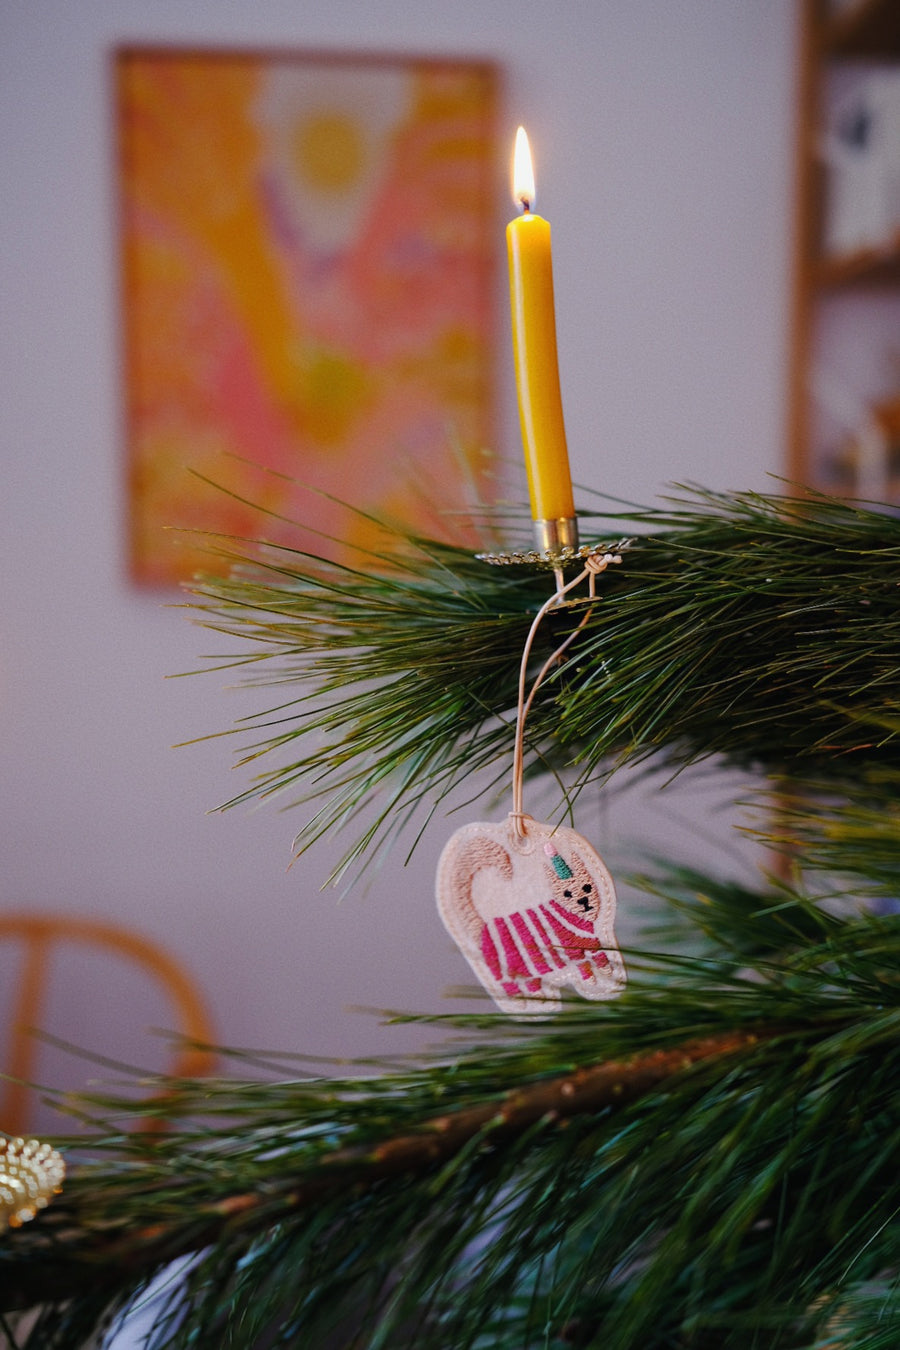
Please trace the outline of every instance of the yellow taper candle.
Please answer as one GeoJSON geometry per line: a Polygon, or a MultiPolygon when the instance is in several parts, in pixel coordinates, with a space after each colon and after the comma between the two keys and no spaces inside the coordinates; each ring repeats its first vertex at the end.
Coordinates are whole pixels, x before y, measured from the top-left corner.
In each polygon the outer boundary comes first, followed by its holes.
{"type": "Polygon", "coordinates": [[[507,230],[514,358],[521,428],[536,541],[540,550],[555,550],[579,546],[559,382],[552,267],[550,222],[532,212],[535,194],[531,157],[525,130],[520,126],[516,136],[513,177],[513,197],[524,213],[509,223],[507,230]]]}

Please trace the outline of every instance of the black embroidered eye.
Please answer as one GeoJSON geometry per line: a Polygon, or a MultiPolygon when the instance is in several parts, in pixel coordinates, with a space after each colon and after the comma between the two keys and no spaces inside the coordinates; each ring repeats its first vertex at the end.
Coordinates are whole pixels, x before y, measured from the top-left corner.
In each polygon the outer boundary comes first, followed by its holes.
{"type": "Polygon", "coordinates": [[[565,898],[572,898],[572,894],[571,890],[567,889],[562,893],[565,898]]]}
{"type": "Polygon", "coordinates": [[[586,893],[590,893],[593,888],[591,884],[587,883],[583,885],[582,890],[586,893]]]}

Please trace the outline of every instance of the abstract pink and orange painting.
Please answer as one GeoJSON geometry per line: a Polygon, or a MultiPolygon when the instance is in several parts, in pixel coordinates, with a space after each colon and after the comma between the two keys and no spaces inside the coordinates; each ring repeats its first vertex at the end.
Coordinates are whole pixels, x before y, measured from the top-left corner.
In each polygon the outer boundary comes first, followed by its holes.
{"type": "Polygon", "coordinates": [[[115,54],[131,574],[140,583],[166,586],[218,567],[202,535],[260,538],[322,553],[322,534],[368,547],[373,529],[364,516],[345,513],[331,498],[432,534],[458,538],[457,517],[477,492],[494,431],[493,331],[498,192],[495,129],[498,75],[490,62],[352,58],[305,54],[125,48],[115,54]]]}

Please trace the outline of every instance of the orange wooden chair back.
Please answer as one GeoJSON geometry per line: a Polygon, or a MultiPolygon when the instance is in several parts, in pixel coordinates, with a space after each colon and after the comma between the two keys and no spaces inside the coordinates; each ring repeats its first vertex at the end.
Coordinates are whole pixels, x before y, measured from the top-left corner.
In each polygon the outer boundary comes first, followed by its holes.
{"type": "MultiPolygon", "coordinates": [[[[23,947],[22,963],[7,1025],[8,1040],[5,1063],[0,1068],[9,1078],[0,1080],[0,1131],[19,1136],[27,1132],[29,1103],[37,1045],[34,1033],[39,1028],[47,991],[53,948],[77,942],[104,949],[114,955],[137,964],[162,986],[172,1005],[176,1020],[173,1028],[201,1047],[213,1045],[212,1026],[201,995],[179,963],[157,944],[125,928],[107,922],[54,914],[13,913],[0,913],[0,941],[13,940],[23,947]]],[[[211,1072],[215,1056],[210,1049],[175,1044],[170,1072],[177,1077],[197,1077],[211,1072]]],[[[156,1122],[146,1122],[144,1127],[153,1129],[156,1122]]]]}

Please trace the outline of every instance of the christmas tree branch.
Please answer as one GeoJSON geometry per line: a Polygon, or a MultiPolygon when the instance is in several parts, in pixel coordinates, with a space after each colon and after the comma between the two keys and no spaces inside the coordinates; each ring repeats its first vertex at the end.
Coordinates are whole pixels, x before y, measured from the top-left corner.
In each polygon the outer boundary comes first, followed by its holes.
{"type": "MultiPolygon", "coordinates": [[[[700,912],[709,926],[708,955],[632,959],[632,986],[621,1001],[600,1007],[571,1007],[559,1018],[525,1027],[494,1016],[446,1018],[480,1043],[450,1061],[380,1079],[241,1081],[235,1079],[164,1084],[173,1103],[171,1135],[150,1138],[140,1132],[142,1116],[156,1105],[101,1094],[82,1094],[81,1110],[101,1120],[123,1118],[133,1128],[87,1139],[98,1160],[77,1169],[62,1198],[0,1253],[0,1307],[9,1309],[40,1301],[81,1309],[87,1319],[94,1305],[79,1296],[87,1281],[101,1307],[141,1288],[171,1261],[205,1252],[201,1266],[225,1298],[235,1268],[260,1245],[272,1254],[285,1234],[327,1221],[330,1244],[368,1215],[385,1250],[354,1256],[355,1280],[388,1279],[391,1261],[408,1261],[409,1218],[402,1206],[417,1197],[418,1222],[443,1223],[448,1189],[459,1185],[466,1218],[449,1206],[463,1230],[475,1241],[480,1220],[472,1197],[495,1195],[498,1168],[518,1170],[522,1196],[538,1232],[544,1223],[540,1201],[525,1201],[525,1194],[541,1195],[580,1139],[592,1140],[587,1154],[613,1177],[622,1140],[642,1152],[661,1130],[670,1136],[681,1166],[688,1157],[715,1154],[725,1120],[765,1101],[773,1155],[792,1176],[794,1124],[799,1101],[816,1104],[810,1124],[831,1130],[834,1120],[819,1113],[819,1098],[847,1108],[846,1085],[853,1077],[865,1083],[869,1103],[882,1102],[897,1054],[896,987],[884,983],[885,972],[896,968],[897,928],[880,920],[840,921],[787,889],[767,897],[696,879],[695,907],[681,878],[681,914],[688,922],[700,912]],[[745,932],[755,931],[754,970],[741,974],[749,955],[745,932]],[[788,1081],[803,1084],[800,1098],[783,1094],[788,1081]],[[199,1122],[187,1130],[177,1124],[184,1116],[199,1122]],[[867,965],[866,952],[878,952],[875,969],[867,965]]],[[[847,1150],[849,1137],[826,1135],[822,1145],[847,1150]]],[[[310,1254],[310,1280],[331,1288],[310,1254]]],[[[851,1173],[854,1151],[829,1165],[851,1173]]],[[[753,1203],[764,1218],[768,1183],[753,1203]]],[[[734,1168],[744,1167],[743,1146],[735,1145],[734,1168]]]]}
{"type": "MultiPolygon", "coordinates": [[[[413,1310],[442,1307],[437,1325],[417,1328],[417,1346],[475,1347],[478,1327],[489,1327],[496,1346],[525,1350],[544,1318],[508,1301],[532,1281],[536,1255],[571,1291],[555,1306],[553,1346],[575,1326],[601,1328],[607,1346],[665,1345],[669,1321],[687,1316],[679,1271],[699,1261],[711,1318],[730,1328],[719,1344],[741,1346],[742,1318],[761,1291],[739,1275],[745,1262],[780,1272],[764,1302],[776,1326],[798,1326],[815,1301],[814,1323],[825,1326],[837,1291],[849,1297],[844,1268],[877,1275],[893,1247],[900,1133],[892,1084],[899,1053],[896,969],[900,934],[888,920],[841,920],[788,893],[743,897],[743,921],[734,892],[706,881],[695,897],[710,926],[708,956],[632,961],[632,985],[622,1000],[607,1006],[570,1007],[560,1018],[524,1027],[493,1016],[446,1019],[489,1038],[449,1061],[373,1080],[199,1081],[168,1085],[179,1100],[172,1134],[150,1139],[139,1131],[145,1103],[85,1094],[82,1109],[136,1125],[85,1141],[99,1158],[77,1170],[57,1204],[0,1248],[0,1288],[6,1308],[36,1301],[46,1305],[28,1350],[79,1350],[93,1321],[141,1290],[176,1257],[193,1257],[171,1286],[160,1344],[257,1347],[265,1325],[303,1325],[304,1344],[315,1347],[350,1291],[361,1300],[358,1344],[399,1343],[413,1310]],[[811,1206],[830,1216],[827,1234],[793,1220],[811,1206]],[[743,972],[753,911],[762,917],[752,970],[743,972]],[[800,1302],[788,1292],[798,1263],[809,1282],[800,1302]],[[479,1236],[499,1222],[504,1234],[499,1249],[479,1236]],[[647,1310],[629,1330],[627,1308],[647,1310]],[[619,1294],[617,1270],[635,1271],[619,1294]],[[621,1302],[612,1333],[606,1307],[621,1302]],[[458,1279],[468,1291],[464,1304],[452,1292],[458,1279]]],[[[691,912],[684,880],[682,914],[691,912]]]]}
{"type": "MultiPolygon", "coordinates": [[[[766,832],[792,866],[760,889],[682,869],[646,879],[664,920],[628,953],[629,989],[611,1004],[568,1005],[557,1018],[515,1023],[493,1016],[429,1019],[468,1038],[435,1061],[360,1078],[288,1077],[278,1056],[275,1082],[233,1078],[169,1084],[170,1133],[149,1137],[140,1122],[159,1105],[123,1100],[117,1092],[82,1094],[77,1109],[94,1125],[61,1199],[0,1245],[0,1289],[7,1304],[34,1302],[20,1330],[11,1311],[0,1325],[22,1350],[84,1350],[117,1312],[152,1303],[152,1350],[259,1350],[281,1344],[344,1350],[566,1350],[572,1344],[614,1350],[819,1350],[838,1344],[889,1350],[897,1343],[900,1222],[900,1005],[898,681],[900,521],[888,515],[830,501],[704,495],[662,511],[631,513],[636,542],[602,580],[600,596],[553,613],[535,649],[535,665],[586,617],[587,623],[536,699],[529,731],[532,772],[569,764],[579,782],[660,751],[677,767],[710,753],[785,775],[783,810],[766,832]]],[[[231,660],[256,683],[280,688],[277,706],[247,720],[246,763],[268,765],[240,798],[294,791],[312,812],[297,847],[368,811],[348,864],[405,819],[437,809],[476,768],[507,774],[519,651],[549,581],[526,567],[490,568],[461,549],[400,538],[355,570],[262,545],[228,579],[199,587],[203,620],[241,643],[231,660]]]]}
{"type": "MultiPolygon", "coordinates": [[[[637,530],[620,566],[601,577],[597,602],[574,601],[545,623],[534,650],[536,668],[589,610],[583,631],[536,697],[529,719],[529,762],[532,774],[567,765],[572,794],[616,765],[660,753],[680,767],[714,753],[737,765],[790,775],[820,773],[856,785],[873,764],[900,770],[900,609],[900,519],[830,499],[699,494],[667,508],[605,518],[595,526],[606,541],[637,530]]],[[[483,769],[482,793],[504,783],[511,750],[518,660],[532,618],[550,591],[548,575],[528,566],[490,567],[462,549],[396,535],[385,554],[356,570],[263,545],[249,551],[228,580],[200,584],[194,600],[203,624],[240,639],[245,650],[215,663],[246,669],[247,684],[280,686],[287,696],[239,724],[235,733],[252,736],[237,760],[246,768],[268,765],[229,804],[278,795],[311,812],[296,838],[297,851],[366,810],[367,820],[335,874],[363,861],[373,844],[413,819],[423,820],[483,769]]]]}
{"type": "MultiPolygon", "coordinates": [[[[187,1225],[181,1216],[167,1224],[156,1221],[145,1227],[135,1226],[135,1213],[129,1212],[127,1230],[112,1231],[105,1223],[91,1241],[78,1226],[79,1193],[76,1189],[73,1211],[63,1201],[29,1233],[43,1246],[42,1227],[51,1235],[53,1255],[42,1263],[7,1271],[0,1293],[0,1310],[9,1311],[30,1306],[51,1291],[55,1300],[78,1294],[88,1268],[102,1281],[114,1282],[200,1250],[228,1235],[251,1234],[334,1195],[399,1177],[439,1169],[472,1145],[494,1149],[538,1126],[547,1128],[580,1114],[620,1110],[673,1077],[705,1061],[738,1053],[780,1033],[768,1028],[763,1032],[730,1032],[635,1056],[626,1061],[602,1063],[514,1088],[495,1101],[443,1113],[421,1123],[413,1132],[396,1135],[373,1145],[351,1145],[328,1152],[319,1159],[314,1174],[304,1179],[289,1175],[260,1189],[227,1195],[195,1208],[187,1225]],[[70,1265],[63,1258],[68,1232],[77,1239],[70,1265]]],[[[158,1168],[152,1157],[136,1165],[132,1186],[152,1192],[158,1168]]],[[[176,1099],[186,1085],[169,1084],[169,1090],[176,1099]]],[[[205,1085],[198,1083],[193,1090],[202,1094],[205,1085]]]]}

